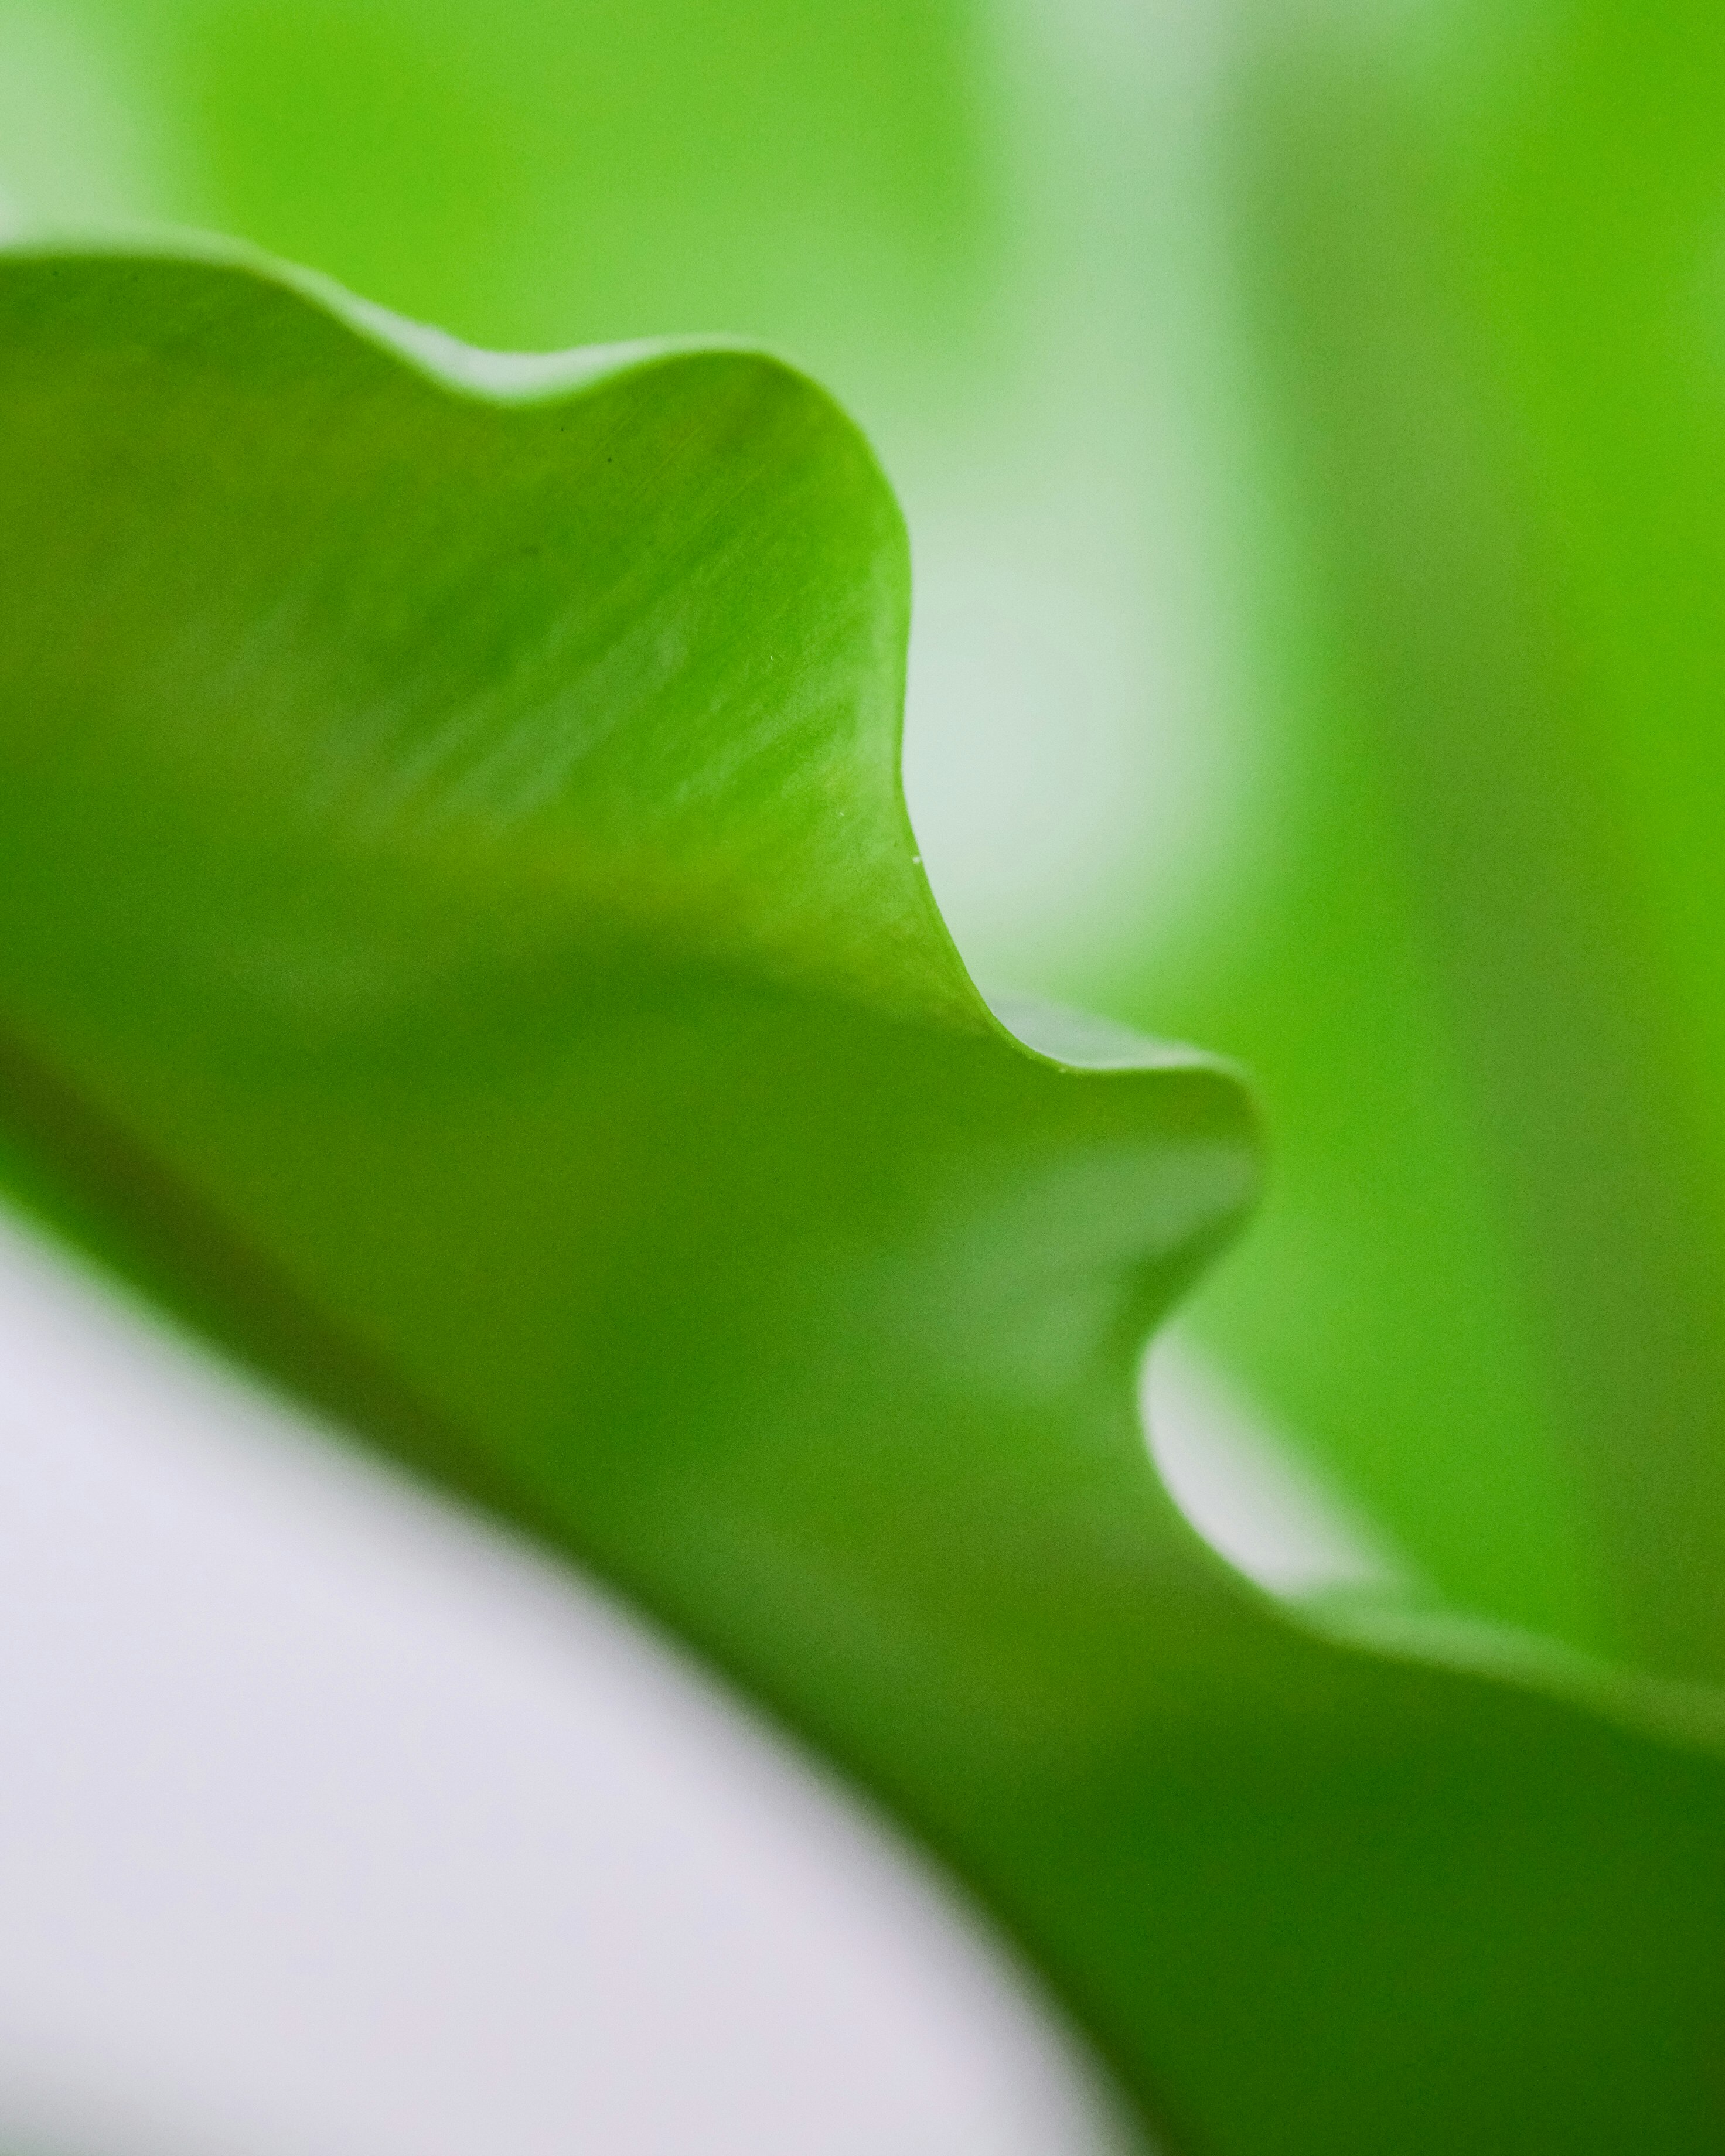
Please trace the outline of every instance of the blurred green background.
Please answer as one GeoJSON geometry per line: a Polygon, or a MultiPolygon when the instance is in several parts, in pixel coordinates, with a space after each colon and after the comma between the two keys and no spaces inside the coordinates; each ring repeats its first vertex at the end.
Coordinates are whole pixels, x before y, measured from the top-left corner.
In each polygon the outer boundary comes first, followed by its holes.
{"type": "Polygon", "coordinates": [[[869,428],[907,506],[918,576],[906,778],[931,875],[963,951],[983,983],[1040,991],[1239,1054],[1258,1075],[1276,1156],[1264,1216],[1185,1321],[1275,1424],[1380,1521],[1433,1598],[1664,1671],[1725,1675],[1725,1357],[1717,1321],[1725,1252],[1722,644],[1715,624],[1725,527],[1725,18],[1686,0],[1653,11],[1593,0],[8,0],[0,6],[0,195],[19,231],[171,221],[239,234],[480,343],[529,347],[703,330],[761,337],[809,367],[869,428]]]}

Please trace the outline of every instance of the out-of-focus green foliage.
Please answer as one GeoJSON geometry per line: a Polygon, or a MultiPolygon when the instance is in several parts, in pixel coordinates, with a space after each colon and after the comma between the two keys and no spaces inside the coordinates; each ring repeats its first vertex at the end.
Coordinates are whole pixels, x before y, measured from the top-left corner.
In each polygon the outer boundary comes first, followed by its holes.
{"type": "Polygon", "coordinates": [[[0,173],[33,221],[153,218],[232,233],[321,269],[377,301],[490,346],[542,348],[701,328],[772,336],[847,383],[880,393],[907,365],[925,395],[932,362],[975,359],[993,203],[977,11],[965,0],[742,0],[722,10],[684,0],[638,9],[591,0],[59,0],[54,8],[0,10],[0,59],[14,85],[0,173]],[[57,109],[28,120],[45,90],[57,109]]]}
{"type": "Polygon", "coordinates": [[[1303,511],[1322,819],[1273,934],[1230,981],[1220,969],[1179,1015],[1262,1065],[1289,1152],[1287,1202],[1223,1291],[1215,1329],[1335,1451],[1447,1593],[1665,1670],[1725,1672],[1725,1016],[1721,593],[1725,591],[1724,23],[1701,7],[1589,5],[1261,10],[1227,144],[1265,367],[1303,511]]]}
{"type": "Polygon", "coordinates": [[[1026,1006],[1004,1034],[959,968],[919,873],[894,773],[909,589],[901,524],[861,438],[809,383],[752,354],[708,347],[504,365],[328,305],[234,260],[19,253],[0,266],[0,1119],[11,1192],[213,1337],[409,1463],[625,1587],[872,1787],[969,1879],[1040,1963],[1170,2147],[1227,2152],[1702,2149],[1721,2130],[1725,1731],[1706,1697],[1444,1671],[1310,1635],[1223,1571],[1158,1491],[1137,1427],[1133,1379],[1145,1331],[1235,1219],[1254,1181],[1251,1132],[1237,1081],[1204,1060],[1026,1006]]]}

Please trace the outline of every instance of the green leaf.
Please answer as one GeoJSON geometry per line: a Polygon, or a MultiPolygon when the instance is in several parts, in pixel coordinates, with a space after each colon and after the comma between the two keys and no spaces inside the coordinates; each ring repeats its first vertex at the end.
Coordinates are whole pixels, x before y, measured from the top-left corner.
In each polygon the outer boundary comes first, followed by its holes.
{"type": "Polygon", "coordinates": [[[761,355],[700,346],[489,362],[239,259],[20,254],[0,264],[0,1119],[13,1194],[220,1342],[381,1446],[624,1588],[892,1805],[1024,1943],[1172,2147],[1230,2152],[1700,2149],[1718,2143],[1725,1799],[1719,1719],[1704,1697],[1609,1686],[1577,1667],[1446,1669],[1305,1631],[1230,1578],[1191,1537],[1153,1479],[1134,1414],[1135,1368],[1148,1327],[1235,1222],[1255,1180],[1251,1116],[1225,1068],[1041,1009],[991,1015],[958,967],[920,875],[895,776],[909,578],[898,513],[865,444],[816,389],[761,355]]]}

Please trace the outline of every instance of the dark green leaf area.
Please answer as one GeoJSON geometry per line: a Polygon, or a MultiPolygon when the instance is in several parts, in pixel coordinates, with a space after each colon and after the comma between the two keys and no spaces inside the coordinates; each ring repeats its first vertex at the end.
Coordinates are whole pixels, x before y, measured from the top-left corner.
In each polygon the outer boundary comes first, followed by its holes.
{"type": "Polygon", "coordinates": [[[1045,1054],[1004,1033],[969,988],[922,882],[895,778],[908,583],[901,522],[867,449],[819,392],[770,360],[716,349],[591,357],[529,378],[449,356],[446,375],[277,277],[227,261],[14,257],[0,271],[0,1123],[13,1192],[216,1339],[372,1442],[619,1584],[885,1800],[979,1892],[1095,2036],[1171,2147],[1225,2152],[1705,2149],[1721,2139],[1725,1777],[1707,1743],[1641,1733],[1512,1684],[1381,1658],[1310,1635],[1236,1584],[1189,1536],[1151,1473],[1133,1404],[1144,1336],[1250,1198],[1256,1142],[1238,1082],[1214,1064],[1014,1014],[1045,1054]]]}

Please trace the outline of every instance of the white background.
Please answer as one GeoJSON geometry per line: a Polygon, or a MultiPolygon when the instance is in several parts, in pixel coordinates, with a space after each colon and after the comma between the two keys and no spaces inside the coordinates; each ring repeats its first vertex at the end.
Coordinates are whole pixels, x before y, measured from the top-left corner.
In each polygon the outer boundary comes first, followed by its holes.
{"type": "MultiPolygon", "coordinates": [[[[1101,2156],[1128,2145],[1085,2060],[977,1922],[862,1805],[614,1604],[316,1434],[11,1224],[0,1224],[0,2141],[58,2156],[1101,2156]]],[[[1203,1371],[1178,1361],[1163,1386],[1173,1479],[1247,1563],[1280,1584],[1307,1585],[1366,1564],[1358,1541],[1203,1371]]]]}

